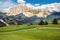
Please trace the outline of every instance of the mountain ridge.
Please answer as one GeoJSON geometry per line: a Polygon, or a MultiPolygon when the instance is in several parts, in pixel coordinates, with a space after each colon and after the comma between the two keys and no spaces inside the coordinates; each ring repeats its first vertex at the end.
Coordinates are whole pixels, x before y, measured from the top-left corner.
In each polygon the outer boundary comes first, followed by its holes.
{"type": "Polygon", "coordinates": [[[19,14],[22,13],[26,16],[29,17],[31,17],[37,15],[35,16],[44,18],[52,14],[54,13],[52,12],[56,12],[54,11],[59,12],[60,12],[60,5],[59,7],[60,3],[51,3],[53,4],[48,4],[35,7],[31,5],[30,6],[26,4],[19,4],[9,9],[9,10],[6,15],[9,16],[14,16],[19,14]]]}
{"type": "Polygon", "coordinates": [[[42,11],[42,10],[39,9],[34,9],[25,5],[20,4],[10,9],[9,9],[9,12],[7,13],[8,16],[11,16],[11,15],[16,15],[21,13],[23,13],[25,16],[30,17],[35,15],[37,15],[38,17],[43,17],[44,16],[44,17],[48,15],[50,15],[45,10],[42,11]],[[44,14],[44,13],[46,13],[44,14]],[[43,15],[41,16],[41,15],[43,15]],[[46,15],[45,14],[46,14],[46,15]],[[40,16],[39,15],[40,15],[40,16]],[[44,15],[45,15],[45,16],[44,15]]]}

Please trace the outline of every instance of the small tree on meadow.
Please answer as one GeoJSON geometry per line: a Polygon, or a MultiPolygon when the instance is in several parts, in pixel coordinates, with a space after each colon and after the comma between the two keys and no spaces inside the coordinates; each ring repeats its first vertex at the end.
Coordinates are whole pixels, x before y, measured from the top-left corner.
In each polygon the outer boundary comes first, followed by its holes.
{"type": "Polygon", "coordinates": [[[48,22],[46,20],[44,24],[47,25],[48,25],[48,22]]]}
{"type": "Polygon", "coordinates": [[[54,19],[52,23],[53,24],[58,24],[58,23],[57,19],[54,19]]]}
{"type": "Polygon", "coordinates": [[[44,25],[44,21],[42,20],[37,24],[40,25],[44,25]]]}

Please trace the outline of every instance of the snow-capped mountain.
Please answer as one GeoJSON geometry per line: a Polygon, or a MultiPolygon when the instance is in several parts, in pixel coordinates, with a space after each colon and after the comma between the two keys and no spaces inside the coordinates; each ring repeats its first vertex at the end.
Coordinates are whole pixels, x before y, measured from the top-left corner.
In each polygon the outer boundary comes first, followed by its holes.
{"type": "Polygon", "coordinates": [[[52,3],[54,4],[49,4],[37,6],[35,6],[28,4],[30,5],[24,4],[19,4],[11,8],[10,8],[8,12],[4,14],[0,14],[4,16],[5,14],[5,18],[7,15],[8,20],[10,18],[11,20],[11,18],[21,23],[29,23],[33,22],[37,20],[51,20],[55,18],[60,18],[60,3],[52,3]]]}
{"type": "Polygon", "coordinates": [[[31,17],[35,15],[39,17],[43,17],[44,15],[44,17],[48,15],[49,15],[48,12],[47,13],[44,9],[43,11],[40,9],[36,9],[34,8],[26,6],[28,5],[22,4],[18,4],[18,5],[13,7],[10,9],[9,10],[7,14],[9,16],[13,15],[17,15],[21,13],[23,13],[25,16],[30,17],[31,17]]]}
{"type": "Polygon", "coordinates": [[[24,4],[19,4],[9,9],[9,10],[6,15],[11,16],[13,16],[14,14],[14,16],[19,14],[22,13],[26,16],[29,17],[35,16],[36,15],[38,17],[47,17],[47,16],[52,14],[54,12],[60,12],[60,3],[51,3],[53,4],[48,4],[37,6],[30,5],[24,4]]]}

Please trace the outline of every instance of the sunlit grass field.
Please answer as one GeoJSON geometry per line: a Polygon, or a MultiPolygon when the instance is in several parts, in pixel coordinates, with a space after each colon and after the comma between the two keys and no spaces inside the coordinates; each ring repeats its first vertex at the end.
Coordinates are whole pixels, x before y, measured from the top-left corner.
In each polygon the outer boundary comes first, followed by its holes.
{"type": "Polygon", "coordinates": [[[60,40],[60,29],[47,29],[48,28],[60,28],[60,24],[54,25],[55,24],[42,25],[29,25],[23,24],[25,25],[12,25],[4,27],[1,27],[0,30],[0,40],[60,40]],[[46,28],[46,29],[42,29],[45,28],[46,28]],[[41,29],[40,30],[40,28],[41,28],[41,29]]]}

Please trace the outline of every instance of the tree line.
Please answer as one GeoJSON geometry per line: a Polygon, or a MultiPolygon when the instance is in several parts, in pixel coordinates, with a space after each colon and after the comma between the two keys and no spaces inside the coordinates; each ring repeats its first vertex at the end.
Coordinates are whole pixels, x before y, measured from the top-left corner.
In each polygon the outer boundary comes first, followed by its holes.
{"type": "MultiPolygon", "coordinates": [[[[49,24],[48,21],[44,21],[42,20],[36,24],[41,25],[48,25],[49,24]]],[[[54,20],[50,23],[52,24],[56,24],[57,25],[58,24],[58,20],[56,19],[52,19],[54,20]]],[[[30,25],[33,25],[33,23],[30,23],[30,25]]]]}
{"type": "MultiPolygon", "coordinates": [[[[39,20],[41,21],[36,24],[37,25],[48,25],[49,24],[48,21],[39,20]]],[[[58,20],[57,19],[53,19],[53,20],[51,24],[58,24],[58,20]]],[[[10,26],[12,24],[13,25],[17,25],[15,24],[16,22],[15,21],[11,22],[13,21],[9,21],[10,26]]],[[[0,27],[6,26],[4,23],[0,21],[0,27]]],[[[33,23],[29,23],[29,25],[35,25],[33,23]]],[[[21,23],[16,24],[19,25],[17,24],[22,25],[21,23]]],[[[27,23],[27,25],[28,25],[28,24],[27,23]]]]}
{"type": "MultiPolygon", "coordinates": [[[[48,25],[49,24],[46,20],[45,22],[42,20],[37,24],[42,25],[48,25]]],[[[52,23],[50,24],[58,24],[58,20],[57,19],[53,19],[52,23]]]]}

